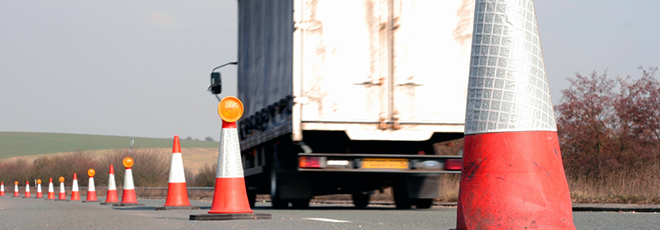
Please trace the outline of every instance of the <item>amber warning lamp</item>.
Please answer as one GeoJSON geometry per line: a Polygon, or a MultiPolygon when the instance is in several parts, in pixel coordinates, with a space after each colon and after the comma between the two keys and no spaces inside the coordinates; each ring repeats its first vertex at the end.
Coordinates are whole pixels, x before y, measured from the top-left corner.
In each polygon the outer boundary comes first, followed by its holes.
{"type": "Polygon", "coordinates": [[[221,100],[218,105],[218,113],[222,120],[226,122],[234,122],[238,120],[242,116],[243,112],[243,104],[238,98],[229,96],[221,100]]]}

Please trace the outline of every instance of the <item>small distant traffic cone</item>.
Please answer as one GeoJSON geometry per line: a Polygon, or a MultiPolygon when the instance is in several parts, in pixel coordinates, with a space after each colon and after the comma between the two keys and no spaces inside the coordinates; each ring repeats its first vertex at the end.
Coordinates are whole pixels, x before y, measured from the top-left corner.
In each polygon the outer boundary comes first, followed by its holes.
{"type": "Polygon", "coordinates": [[[19,182],[17,181],[15,181],[14,195],[11,197],[20,197],[19,192],[18,186],[19,182]]]}
{"type": "Polygon", "coordinates": [[[0,196],[5,196],[4,182],[0,182],[0,196]]]}
{"type": "Polygon", "coordinates": [[[41,184],[42,183],[41,179],[38,179],[37,182],[37,193],[35,198],[43,198],[41,184]]]}
{"type": "Polygon", "coordinates": [[[113,204],[113,206],[141,206],[146,205],[137,202],[136,196],[131,167],[133,166],[134,162],[131,157],[126,157],[123,161],[125,168],[124,180],[122,194],[122,201],[118,204],[113,204]]]}
{"type": "Polygon", "coordinates": [[[156,210],[186,209],[200,209],[200,206],[191,206],[188,196],[182,159],[182,155],[180,145],[179,136],[174,136],[173,148],[172,153],[170,173],[169,178],[168,193],[166,203],[163,207],[157,207],[156,210]]]}
{"type": "Polygon", "coordinates": [[[222,126],[222,131],[220,143],[214,194],[211,209],[208,214],[196,215],[190,215],[190,220],[238,220],[271,219],[271,214],[261,214],[253,213],[250,207],[247,195],[240,153],[240,149],[237,130],[236,122],[241,116],[243,112],[243,106],[239,99],[232,97],[226,97],[218,104],[218,112],[223,121],[222,126]]]}
{"type": "Polygon", "coordinates": [[[466,111],[463,165],[457,205],[457,230],[468,229],[574,229],[571,199],[562,162],[553,108],[544,63],[533,0],[519,1],[476,0],[475,17],[466,111]]]}
{"type": "Polygon", "coordinates": [[[71,198],[69,201],[79,201],[81,200],[80,197],[79,189],[77,175],[75,172],[73,175],[72,189],[71,198]]]}
{"type": "Polygon", "coordinates": [[[64,177],[60,177],[59,179],[60,183],[59,192],[59,196],[58,201],[65,201],[67,200],[66,196],[65,187],[64,183],[65,179],[64,177]]]}
{"type": "Polygon", "coordinates": [[[85,201],[82,202],[98,202],[96,194],[94,180],[95,170],[93,169],[89,169],[88,172],[89,179],[88,184],[88,188],[87,197],[85,201]]]}
{"type": "Polygon", "coordinates": [[[111,163],[109,169],[108,186],[107,193],[105,202],[101,203],[101,205],[112,204],[119,203],[116,185],[115,178],[114,168],[112,164],[111,163]]]}
{"type": "Polygon", "coordinates": [[[55,200],[54,189],[52,177],[48,179],[50,180],[49,181],[48,194],[46,199],[49,200],[55,200]]]}
{"type": "Polygon", "coordinates": [[[26,181],[26,188],[24,193],[24,197],[22,198],[31,198],[30,188],[29,183],[29,181],[26,181]]]}

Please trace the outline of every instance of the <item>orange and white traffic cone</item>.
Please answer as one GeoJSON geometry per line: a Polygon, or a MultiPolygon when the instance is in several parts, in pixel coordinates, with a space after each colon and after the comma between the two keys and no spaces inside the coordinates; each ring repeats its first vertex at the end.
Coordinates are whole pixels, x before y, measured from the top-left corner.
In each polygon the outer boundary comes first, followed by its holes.
{"type": "Polygon", "coordinates": [[[122,201],[118,204],[113,204],[113,206],[141,206],[145,205],[137,202],[136,196],[131,167],[133,166],[134,162],[131,157],[127,157],[123,159],[123,163],[126,169],[124,176],[124,180],[122,194],[122,201]]]}
{"type": "Polygon", "coordinates": [[[256,214],[251,210],[247,196],[239,145],[236,122],[241,116],[243,112],[243,106],[239,99],[232,97],[226,97],[218,104],[218,112],[223,121],[218,160],[214,193],[211,209],[206,215],[191,215],[189,220],[216,220],[257,219],[271,219],[271,214],[256,214]]]}
{"type": "Polygon", "coordinates": [[[79,201],[81,200],[80,197],[79,189],[77,175],[75,172],[73,175],[72,189],[71,198],[69,201],[79,201]]]}
{"type": "Polygon", "coordinates": [[[49,181],[48,194],[46,199],[49,200],[55,200],[54,189],[53,182],[52,178],[49,178],[49,181]]]}
{"type": "Polygon", "coordinates": [[[174,136],[171,164],[169,179],[168,189],[168,193],[166,201],[164,207],[157,207],[156,210],[186,209],[200,209],[200,206],[191,206],[188,196],[184,170],[180,145],[179,136],[174,136]]]}
{"type": "Polygon", "coordinates": [[[18,186],[19,182],[17,181],[15,181],[14,195],[11,197],[20,197],[19,192],[18,186]]]}
{"type": "Polygon", "coordinates": [[[460,184],[457,213],[457,229],[574,229],[571,200],[560,153],[557,132],[538,31],[533,0],[517,1],[477,0],[476,5],[467,103],[465,127],[463,169],[460,184]]]}
{"type": "Polygon", "coordinates": [[[119,202],[118,195],[116,185],[115,177],[114,168],[112,164],[111,163],[109,168],[108,187],[105,202],[101,203],[101,205],[112,204],[120,203],[119,202]]]}
{"type": "Polygon", "coordinates": [[[4,182],[0,182],[0,196],[5,196],[4,182]]]}
{"type": "Polygon", "coordinates": [[[88,184],[88,188],[87,197],[85,201],[82,202],[98,202],[96,194],[94,180],[95,170],[93,169],[89,169],[88,172],[89,179],[88,184]]]}
{"type": "Polygon", "coordinates": [[[22,198],[30,198],[31,196],[30,190],[29,181],[26,181],[26,188],[24,193],[24,197],[22,198]]]}
{"type": "Polygon", "coordinates": [[[67,201],[66,193],[65,190],[65,186],[64,184],[65,178],[61,176],[59,179],[60,183],[59,192],[59,196],[58,201],[67,201]]]}
{"type": "Polygon", "coordinates": [[[41,184],[42,183],[41,179],[38,179],[37,182],[37,191],[35,199],[36,198],[43,198],[41,184]]]}

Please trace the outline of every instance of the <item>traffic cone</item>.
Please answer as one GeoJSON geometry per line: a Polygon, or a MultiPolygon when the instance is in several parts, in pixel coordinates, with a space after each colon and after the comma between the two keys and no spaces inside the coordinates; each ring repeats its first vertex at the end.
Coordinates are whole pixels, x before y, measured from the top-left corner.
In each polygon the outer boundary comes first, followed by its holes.
{"type": "Polygon", "coordinates": [[[42,182],[39,178],[37,181],[37,193],[35,198],[43,198],[41,184],[42,182]]]}
{"type": "Polygon", "coordinates": [[[166,202],[163,207],[157,207],[156,210],[186,209],[200,209],[200,206],[191,206],[188,196],[184,170],[182,159],[182,155],[180,145],[179,136],[174,136],[171,164],[169,179],[168,189],[168,193],[167,197],[166,202]]]}
{"type": "Polygon", "coordinates": [[[4,182],[0,182],[0,196],[5,196],[4,182]]]}
{"type": "Polygon", "coordinates": [[[145,205],[137,202],[136,196],[131,167],[133,166],[134,162],[131,157],[126,157],[123,161],[125,168],[124,180],[122,194],[122,201],[118,204],[113,204],[113,206],[141,206],[145,205]]]}
{"type": "Polygon", "coordinates": [[[116,185],[115,179],[114,168],[112,164],[111,163],[109,169],[108,186],[106,198],[106,201],[100,204],[103,205],[110,204],[119,203],[116,185]]]}
{"type": "Polygon", "coordinates": [[[75,172],[73,175],[72,189],[71,198],[69,201],[79,201],[81,200],[80,197],[79,189],[77,175],[75,172]]]}
{"type": "Polygon", "coordinates": [[[463,168],[460,184],[457,213],[457,229],[574,229],[571,201],[561,157],[553,109],[545,72],[533,0],[517,1],[477,0],[476,5],[469,80],[465,127],[463,168]]]}
{"type": "Polygon", "coordinates": [[[65,201],[67,200],[66,196],[65,187],[64,183],[65,179],[64,177],[60,177],[59,179],[60,183],[59,192],[59,196],[58,201],[65,201]]]}
{"type": "Polygon", "coordinates": [[[243,112],[243,105],[236,97],[226,97],[218,104],[218,112],[223,121],[220,144],[214,193],[211,209],[206,215],[191,215],[190,220],[258,219],[271,219],[271,214],[254,214],[250,207],[247,195],[240,153],[240,149],[237,131],[237,127],[235,121],[239,119],[243,112]]]}
{"type": "Polygon", "coordinates": [[[22,198],[30,198],[31,196],[30,190],[29,181],[26,181],[26,188],[24,193],[24,197],[22,198]]]}
{"type": "Polygon", "coordinates": [[[52,177],[48,179],[50,180],[49,181],[48,194],[46,199],[49,200],[55,200],[54,189],[52,177]]]}
{"type": "Polygon", "coordinates": [[[96,194],[94,180],[95,170],[93,169],[89,169],[88,172],[89,179],[88,184],[88,188],[87,197],[85,201],[82,202],[98,202],[96,194]]]}
{"type": "Polygon", "coordinates": [[[18,184],[19,184],[18,181],[15,181],[14,185],[15,183],[14,193],[13,197],[20,197],[19,193],[18,184]]]}

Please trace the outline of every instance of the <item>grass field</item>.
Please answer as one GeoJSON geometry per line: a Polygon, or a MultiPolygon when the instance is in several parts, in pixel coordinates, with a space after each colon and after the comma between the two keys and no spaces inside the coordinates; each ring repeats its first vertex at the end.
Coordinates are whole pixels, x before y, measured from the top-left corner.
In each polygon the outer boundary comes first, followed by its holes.
{"type": "MultiPolygon", "coordinates": [[[[129,148],[129,143],[130,137],[94,135],[51,133],[6,132],[0,132],[0,160],[17,157],[22,157],[81,151],[93,151],[113,149],[124,149],[129,148]]],[[[134,147],[143,149],[150,148],[172,148],[172,139],[146,138],[134,137],[134,147]]],[[[181,148],[213,148],[217,150],[220,143],[209,141],[181,140],[181,148]]]]}

